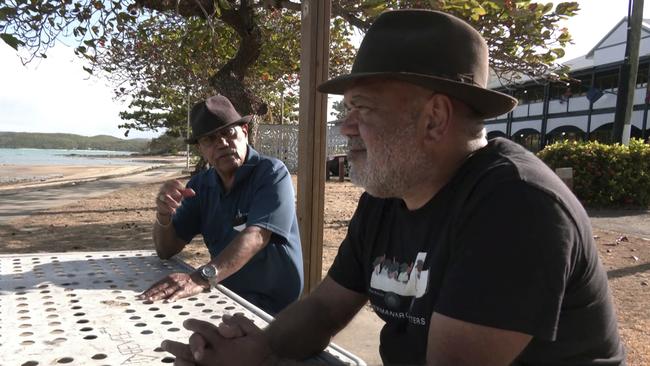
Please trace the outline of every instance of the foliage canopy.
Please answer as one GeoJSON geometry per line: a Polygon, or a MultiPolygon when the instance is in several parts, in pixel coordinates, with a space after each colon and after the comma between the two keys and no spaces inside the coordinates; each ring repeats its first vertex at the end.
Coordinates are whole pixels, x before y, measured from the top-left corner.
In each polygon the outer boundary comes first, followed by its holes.
{"type": "MultiPolygon", "coordinates": [[[[130,110],[122,112],[122,128],[144,130],[166,128],[172,136],[184,134],[188,100],[195,101],[217,92],[227,96],[241,113],[266,115],[267,120],[279,120],[281,116],[293,116],[296,110],[299,73],[300,3],[287,0],[202,0],[182,1],[160,0],[2,0],[0,4],[0,38],[10,46],[24,51],[24,63],[36,57],[46,57],[47,49],[62,39],[76,43],[75,52],[87,61],[85,68],[88,72],[106,77],[115,85],[116,97],[131,100],[130,110]]],[[[577,2],[565,2],[557,5],[508,0],[332,0],[330,75],[342,74],[351,65],[355,28],[363,32],[383,10],[405,8],[426,8],[446,11],[466,20],[483,34],[489,45],[492,71],[501,78],[511,78],[522,74],[536,78],[547,75],[557,67],[553,62],[564,55],[563,49],[571,40],[568,30],[559,28],[558,23],[561,19],[575,15],[578,10],[577,2]]]]}

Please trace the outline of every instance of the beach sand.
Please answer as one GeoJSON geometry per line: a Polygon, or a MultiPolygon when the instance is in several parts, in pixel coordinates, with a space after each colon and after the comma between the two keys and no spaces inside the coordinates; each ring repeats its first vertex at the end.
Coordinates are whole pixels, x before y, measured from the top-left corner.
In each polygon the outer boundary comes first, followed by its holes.
{"type": "Polygon", "coordinates": [[[92,166],[81,165],[67,166],[31,165],[16,165],[4,164],[0,166],[0,187],[10,186],[13,188],[28,188],[33,184],[37,184],[90,179],[109,175],[126,174],[143,168],[139,166],[104,165],[92,166]]]}
{"type": "MultiPolygon", "coordinates": [[[[49,209],[27,217],[13,220],[0,225],[0,253],[124,250],[152,249],[151,228],[154,216],[154,199],[162,181],[131,186],[108,194],[49,209]]],[[[608,273],[619,319],[619,328],[627,348],[629,366],[650,365],[650,248],[650,239],[618,231],[595,229],[594,233],[601,259],[608,273]]],[[[347,225],[354,212],[361,190],[350,183],[333,180],[325,183],[325,204],[323,266],[323,276],[327,272],[347,231],[347,225]]],[[[345,348],[363,358],[370,365],[380,364],[377,348],[378,332],[381,324],[366,306],[363,314],[345,333],[338,336],[335,341],[345,348]]],[[[179,255],[181,259],[195,266],[206,262],[209,254],[198,237],[179,255]]],[[[33,168],[29,173],[35,176],[60,173],[69,177],[79,173],[87,177],[94,170],[90,168],[71,167],[66,169],[33,168]]]]}
{"type": "Polygon", "coordinates": [[[169,164],[182,165],[185,161],[185,157],[171,156],[143,156],[138,158],[128,157],[112,157],[114,164],[96,165],[30,165],[0,164],[0,192],[9,190],[38,188],[75,182],[81,182],[133,174],[157,168],[169,164]],[[134,165],[134,161],[140,164],[134,165]]]}

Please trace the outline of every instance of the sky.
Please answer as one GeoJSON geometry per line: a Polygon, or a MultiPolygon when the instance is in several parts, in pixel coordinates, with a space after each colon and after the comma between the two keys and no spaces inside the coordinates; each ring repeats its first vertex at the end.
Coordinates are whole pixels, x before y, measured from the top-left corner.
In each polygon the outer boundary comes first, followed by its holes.
{"type": "MultiPolygon", "coordinates": [[[[574,16],[565,21],[561,22],[561,26],[567,27],[573,39],[574,44],[570,45],[565,48],[565,56],[560,61],[567,61],[585,54],[589,52],[620,20],[627,15],[628,9],[628,0],[578,0],[580,11],[574,16]]],[[[643,19],[650,18],[650,6],[649,1],[644,1],[643,19]]],[[[557,4],[564,1],[558,0],[552,0],[553,4],[557,4]]]]}
{"type": "MultiPolygon", "coordinates": [[[[89,74],[82,69],[82,64],[73,53],[73,49],[60,44],[47,51],[47,59],[35,59],[24,67],[15,50],[0,41],[0,131],[63,133],[69,133],[87,136],[108,135],[124,138],[124,131],[117,127],[122,121],[119,117],[119,112],[126,109],[126,105],[114,101],[112,88],[104,81],[93,78],[88,79],[89,74]]],[[[129,138],[141,137],[150,138],[157,136],[161,133],[130,131],[129,138]]]]}
{"type": "MultiPolygon", "coordinates": [[[[88,78],[88,74],[81,68],[81,61],[74,56],[72,49],[62,45],[58,45],[48,51],[48,59],[34,60],[29,65],[23,66],[14,50],[0,41],[0,131],[68,133],[90,136],[101,134],[124,138],[124,131],[117,127],[121,122],[118,113],[126,109],[126,105],[114,100],[112,89],[105,81],[94,78],[88,78]]],[[[579,0],[581,10],[579,14],[560,24],[568,28],[574,39],[574,44],[567,47],[564,61],[586,54],[594,46],[627,14],[629,0],[579,0]]],[[[150,132],[130,131],[129,138],[139,137],[152,138],[160,135],[163,131],[150,132]]],[[[644,6],[644,18],[650,18],[650,4],[644,6]]],[[[561,0],[551,0],[557,4],[561,0]]]]}

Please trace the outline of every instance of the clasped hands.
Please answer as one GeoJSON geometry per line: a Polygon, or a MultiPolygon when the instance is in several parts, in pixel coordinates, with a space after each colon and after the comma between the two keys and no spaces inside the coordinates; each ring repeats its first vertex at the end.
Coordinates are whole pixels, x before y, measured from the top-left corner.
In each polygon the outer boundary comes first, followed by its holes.
{"type": "Polygon", "coordinates": [[[242,365],[249,366],[260,365],[267,366],[276,365],[279,361],[273,356],[269,342],[264,333],[251,320],[240,314],[235,314],[234,316],[224,315],[222,319],[222,323],[216,326],[208,322],[192,319],[185,320],[182,326],[193,332],[187,344],[170,340],[163,341],[161,345],[162,349],[172,354],[176,357],[174,365],[179,366],[242,365]]]}

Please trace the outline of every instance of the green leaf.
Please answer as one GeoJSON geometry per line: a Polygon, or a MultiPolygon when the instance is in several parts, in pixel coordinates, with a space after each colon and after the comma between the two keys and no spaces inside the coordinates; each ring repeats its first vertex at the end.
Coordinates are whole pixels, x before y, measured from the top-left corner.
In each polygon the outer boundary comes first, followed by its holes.
{"type": "Polygon", "coordinates": [[[364,8],[372,8],[376,7],[380,5],[386,5],[386,2],[383,0],[365,0],[361,2],[361,7],[364,8]]]}
{"type": "Polygon", "coordinates": [[[551,53],[552,51],[555,55],[556,53],[557,58],[562,58],[565,54],[565,50],[562,48],[553,48],[555,49],[551,49],[551,53]]]}
{"type": "Polygon", "coordinates": [[[558,37],[558,41],[561,42],[569,42],[571,39],[571,37],[569,33],[568,32],[564,32],[558,37]]]}
{"type": "Polygon", "coordinates": [[[580,10],[579,8],[579,4],[576,2],[564,2],[559,4],[558,4],[555,11],[558,15],[571,16],[575,15],[578,10],[580,10]]]}
{"type": "Polygon", "coordinates": [[[482,7],[479,4],[478,6],[472,9],[472,19],[476,21],[477,21],[483,16],[487,14],[486,10],[482,7]]]}
{"type": "Polygon", "coordinates": [[[16,14],[16,10],[15,8],[7,7],[4,7],[0,8],[0,20],[2,20],[4,21],[9,19],[10,18],[8,17],[16,14]]]}
{"type": "Polygon", "coordinates": [[[93,73],[92,69],[84,66],[83,67],[82,66],[83,70],[92,75],[93,73]]]}
{"type": "Polygon", "coordinates": [[[0,33],[0,38],[8,45],[16,50],[18,50],[18,46],[24,46],[25,44],[24,42],[16,38],[12,35],[5,33],[1,34],[0,33]]]}
{"type": "Polygon", "coordinates": [[[385,1],[381,0],[366,0],[362,2],[360,6],[363,10],[365,14],[372,18],[377,16],[387,9],[387,5],[385,1]]]}

